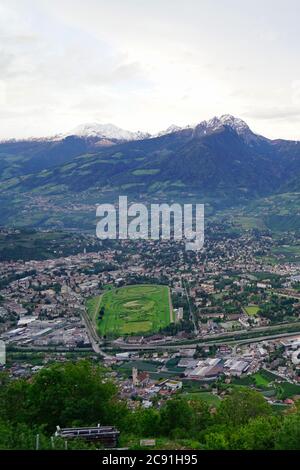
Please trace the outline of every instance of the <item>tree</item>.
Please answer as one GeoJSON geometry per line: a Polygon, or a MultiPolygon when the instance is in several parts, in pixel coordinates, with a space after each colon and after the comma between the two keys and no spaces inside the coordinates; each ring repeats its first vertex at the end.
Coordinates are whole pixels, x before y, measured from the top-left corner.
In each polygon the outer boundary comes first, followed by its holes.
{"type": "Polygon", "coordinates": [[[20,380],[11,381],[5,384],[1,387],[0,400],[0,414],[2,418],[6,421],[13,423],[24,422],[28,422],[29,416],[28,402],[30,385],[27,381],[23,379],[18,379],[20,380]]]}
{"type": "Polygon", "coordinates": [[[236,450],[272,450],[275,446],[275,440],[280,424],[280,418],[273,416],[268,416],[264,417],[259,417],[252,419],[245,425],[234,432],[230,441],[230,448],[236,450]]]}
{"type": "Polygon", "coordinates": [[[153,437],[160,434],[160,412],[154,408],[146,409],[141,408],[133,412],[129,412],[123,421],[121,427],[127,434],[138,435],[142,437],[153,437]]]}
{"type": "Polygon", "coordinates": [[[300,415],[299,411],[292,414],[287,415],[284,419],[283,424],[278,434],[276,439],[275,448],[279,450],[300,450],[300,415]]]}
{"type": "Polygon", "coordinates": [[[0,422],[0,450],[32,450],[36,449],[36,441],[37,433],[39,436],[39,449],[51,449],[51,442],[49,438],[45,436],[42,429],[32,428],[23,423],[16,423],[12,424],[0,422]]]}
{"type": "Polygon", "coordinates": [[[192,408],[194,415],[194,429],[197,434],[202,432],[208,427],[212,424],[212,416],[210,412],[210,407],[208,403],[202,400],[193,400],[189,402],[191,408],[192,408]]]}
{"type": "Polygon", "coordinates": [[[229,444],[226,438],[224,433],[220,432],[210,432],[212,433],[208,433],[205,437],[205,449],[210,450],[228,450],[229,448],[229,444]]]}
{"type": "Polygon", "coordinates": [[[260,393],[249,389],[236,389],[227,397],[222,401],[218,409],[216,418],[218,422],[230,425],[240,425],[245,424],[252,418],[260,416],[267,416],[271,414],[271,407],[260,393]]]}
{"type": "Polygon", "coordinates": [[[194,417],[192,408],[189,405],[186,400],[175,398],[176,399],[169,400],[164,406],[161,411],[161,428],[162,432],[166,435],[174,433],[182,432],[184,433],[192,428],[194,423],[194,417]]]}
{"type": "Polygon", "coordinates": [[[116,391],[116,387],[110,382],[104,382],[101,368],[92,365],[86,361],[81,361],[77,363],[56,364],[46,369],[41,370],[34,378],[29,390],[29,396],[28,398],[31,418],[31,422],[40,425],[45,425],[48,431],[53,432],[57,425],[63,426],[100,424],[113,424],[115,411],[112,406],[116,391]]]}
{"type": "Polygon", "coordinates": [[[158,435],[160,427],[160,415],[158,411],[154,409],[150,408],[152,409],[143,410],[140,417],[140,421],[141,435],[146,437],[150,437],[158,435]]]}

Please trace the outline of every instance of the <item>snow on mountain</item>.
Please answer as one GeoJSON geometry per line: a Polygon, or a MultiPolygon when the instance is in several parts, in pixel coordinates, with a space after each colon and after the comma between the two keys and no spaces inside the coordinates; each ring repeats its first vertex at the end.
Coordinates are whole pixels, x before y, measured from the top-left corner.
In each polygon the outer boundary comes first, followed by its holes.
{"type": "Polygon", "coordinates": [[[264,140],[268,140],[263,137],[252,132],[246,122],[229,114],[225,114],[219,117],[215,117],[207,121],[204,121],[198,124],[194,129],[194,135],[199,137],[207,134],[212,133],[226,126],[230,127],[232,129],[241,137],[248,143],[253,143],[264,140]]]}
{"type": "Polygon", "coordinates": [[[87,123],[78,126],[69,132],[64,135],[65,136],[75,135],[81,137],[93,137],[109,139],[123,140],[127,141],[144,139],[150,137],[150,134],[139,132],[141,131],[136,132],[128,131],[120,128],[112,124],[87,123]]]}
{"type": "Polygon", "coordinates": [[[196,125],[178,126],[173,124],[166,129],[157,133],[153,134],[138,131],[136,132],[125,130],[112,124],[100,124],[96,122],[83,124],[78,126],[69,132],[64,134],[56,135],[46,140],[58,140],[70,136],[76,136],[86,138],[93,137],[91,138],[107,139],[108,142],[113,141],[128,141],[141,140],[160,137],[174,133],[180,132],[186,130],[191,130],[194,137],[202,137],[220,130],[226,126],[232,129],[249,144],[254,144],[258,142],[269,140],[252,132],[246,122],[229,114],[225,114],[218,117],[216,116],[209,120],[205,120],[196,125]]]}
{"type": "Polygon", "coordinates": [[[187,129],[191,129],[194,127],[192,126],[186,126],[182,127],[172,124],[174,125],[171,125],[166,129],[157,133],[151,137],[159,137],[177,132],[187,129]]]}
{"type": "Polygon", "coordinates": [[[190,125],[182,127],[174,125],[169,126],[166,130],[159,132],[151,137],[159,137],[181,131],[189,129],[193,130],[193,136],[197,137],[201,137],[215,132],[222,129],[225,126],[229,127],[232,129],[249,144],[264,140],[268,140],[263,137],[252,132],[246,122],[229,114],[225,114],[218,117],[216,116],[209,120],[202,121],[198,124],[194,125],[190,125]]]}

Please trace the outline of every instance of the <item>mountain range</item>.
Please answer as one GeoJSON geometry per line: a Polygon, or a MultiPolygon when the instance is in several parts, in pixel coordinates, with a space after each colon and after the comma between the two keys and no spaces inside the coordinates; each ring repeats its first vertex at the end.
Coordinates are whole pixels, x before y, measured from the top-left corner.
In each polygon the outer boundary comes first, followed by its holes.
{"type": "MultiPolygon", "coordinates": [[[[60,221],[58,214],[62,212],[64,221],[69,220],[62,208],[68,203],[70,207],[76,207],[76,218],[80,212],[80,207],[88,207],[91,212],[96,202],[116,200],[118,194],[126,194],[132,199],[148,201],[191,201],[206,202],[209,212],[235,207],[255,206],[255,201],[261,201],[267,198],[279,198],[291,192],[297,198],[300,191],[300,141],[271,140],[254,133],[244,121],[230,115],[223,115],[195,125],[182,128],[174,125],[155,135],[138,132],[125,131],[111,124],[102,125],[95,123],[82,125],[65,134],[51,138],[0,142],[0,195],[2,223],[16,224],[16,214],[28,214],[28,225],[42,226],[60,221]]],[[[293,204],[293,224],[298,225],[297,204],[293,204]]],[[[70,224],[76,226],[76,220],[70,224]]]]}

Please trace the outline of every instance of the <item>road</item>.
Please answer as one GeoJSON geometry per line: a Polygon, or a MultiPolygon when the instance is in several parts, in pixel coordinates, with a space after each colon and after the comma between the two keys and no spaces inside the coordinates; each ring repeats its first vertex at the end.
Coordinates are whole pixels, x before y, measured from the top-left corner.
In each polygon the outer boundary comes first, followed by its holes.
{"type": "MultiPolygon", "coordinates": [[[[114,356],[111,356],[103,351],[100,347],[101,344],[100,339],[96,331],[94,323],[89,316],[86,310],[86,308],[82,313],[82,318],[88,333],[89,339],[93,348],[94,352],[100,355],[105,358],[111,358],[114,356]]],[[[101,296],[99,299],[99,306],[100,304],[100,300],[101,296]]]]}
{"type": "Polygon", "coordinates": [[[187,300],[189,309],[189,317],[190,321],[192,321],[194,328],[194,334],[196,335],[198,334],[198,330],[196,324],[193,312],[191,306],[189,296],[187,289],[186,284],[184,280],[185,279],[181,279],[183,284],[187,300]]]}
{"type": "Polygon", "coordinates": [[[176,322],[175,314],[174,311],[172,303],[171,293],[171,289],[172,288],[168,287],[168,292],[169,304],[170,320],[171,323],[176,322]]]}
{"type": "Polygon", "coordinates": [[[300,326],[299,330],[291,332],[279,333],[275,333],[270,335],[258,336],[254,336],[249,338],[241,339],[235,339],[233,338],[229,339],[218,337],[215,338],[215,340],[206,341],[205,339],[200,339],[191,341],[191,342],[182,344],[173,342],[174,343],[162,344],[127,344],[123,342],[113,343],[114,347],[126,350],[166,350],[173,349],[177,350],[182,349],[190,349],[198,345],[201,346],[205,346],[225,344],[248,344],[267,340],[287,337],[300,335],[300,326]]]}

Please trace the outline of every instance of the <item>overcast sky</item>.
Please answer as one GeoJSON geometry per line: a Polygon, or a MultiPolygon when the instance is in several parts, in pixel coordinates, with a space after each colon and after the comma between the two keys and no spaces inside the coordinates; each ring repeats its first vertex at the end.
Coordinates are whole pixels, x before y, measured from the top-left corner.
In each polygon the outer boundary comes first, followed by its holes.
{"type": "Polygon", "coordinates": [[[112,123],[129,130],[159,131],[172,124],[183,125],[196,123],[213,116],[228,113],[241,117],[257,132],[272,138],[288,138],[300,140],[300,0],[63,0],[0,0],[0,138],[51,135],[69,130],[81,123],[89,122],[112,123]]]}

